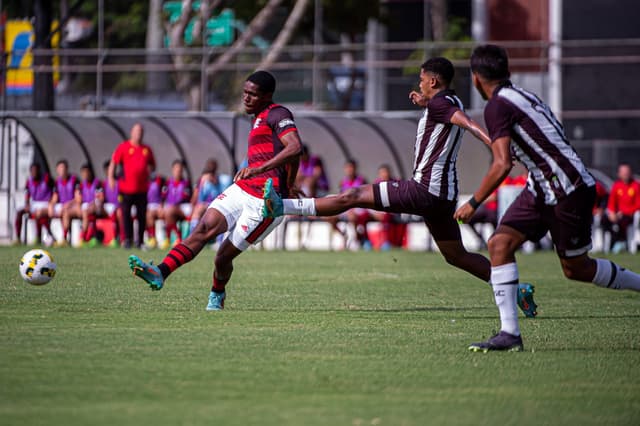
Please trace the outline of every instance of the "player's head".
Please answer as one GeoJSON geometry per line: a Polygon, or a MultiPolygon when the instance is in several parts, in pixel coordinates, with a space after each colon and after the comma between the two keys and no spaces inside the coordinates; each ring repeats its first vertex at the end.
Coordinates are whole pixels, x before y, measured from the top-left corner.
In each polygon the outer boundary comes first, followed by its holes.
{"type": "Polygon", "coordinates": [[[181,180],[183,175],[184,168],[184,164],[182,160],[178,159],[177,159],[172,162],[172,177],[176,180],[181,180]]]}
{"type": "Polygon", "coordinates": [[[141,143],[143,138],[144,133],[144,129],[141,123],[135,123],[132,127],[130,133],[130,141],[134,143],[141,143]]]}
{"type": "Polygon", "coordinates": [[[266,71],[260,70],[248,76],[244,84],[243,93],[243,103],[245,110],[248,114],[257,114],[272,102],[273,97],[276,87],[276,81],[273,75],[266,71]]]}
{"type": "Polygon", "coordinates": [[[64,177],[68,176],[68,161],[64,159],[60,160],[56,163],[56,172],[57,176],[64,177]]]}
{"type": "Polygon", "coordinates": [[[209,158],[205,163],[203,170],[203,174],[215,174],[217,171],[218,167],[218,163],[216,159],[214,158],[209,158]]]}
{"type": "Polygon", "coordinates": [[[387,181],[391,180],[391,169],[389,165],[387,164],[383,164],[379,166],[378,171],[378,179],[381,181],[387,181]]]}
{"type": "Polygon", "coordinates": [[[93,171],[90,165],[86,163],[81,166],[80,171],[80,176],[83,181],[92,181],[94,177],[93,175],[93,171]]]}
{"type": "Polygon", "coordinates": [[[500,82],[509,79],[510,75],[508,57],[504,48],[496,45],[487,44],[476,47],[473,52],[470,61],[473,83],[484,99],[488,99],[488,95],[485,91],[483,84],[500,82]]]}
{"type": "Polygon", "coordinates": [[[108,159],[103,162],[103,169],[105,173],[106,176],[108,169],[110,165],[110,159],[108,159]]]}
{"type": "Polygon", "coordinates": [[[357,163],[355,159],[349,159],[345,162],[344,167],[344,171],[345,177],[353,178],[356,176],[357,172],[357,163]]]}
{"type": "Polygon", "coordinates": [[[455,73],[453,65],[449,60],[443,57],[435,57],[428,60],[422,64],[420,74],[420,80],[419,85],[421,94],[427,99],[431,99],[438,92],[449,87],[455,73]]]}
{"type": "Polygon", "coordinates": [[[30,166],[29,170],[31,178],[38,179],[41,177],[41,167],[39,163],[33,162],[30,166]]]}
{"type": "Polygon", "coordinates": [[[633,171],[631,165],[628,163],[621,163],[620,165],[619,163],[617,174],[619,179],[624,182],[627,183],[631,182],[633,178],[633,171]]]}

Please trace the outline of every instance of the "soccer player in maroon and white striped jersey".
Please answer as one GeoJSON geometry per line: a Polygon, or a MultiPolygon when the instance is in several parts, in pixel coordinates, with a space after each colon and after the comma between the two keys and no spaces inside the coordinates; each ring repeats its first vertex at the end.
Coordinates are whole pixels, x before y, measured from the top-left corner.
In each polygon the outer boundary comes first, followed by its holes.
{"type": "MultiPolygon", "coordinates": [[[[394,213],[407,213],[421,216],[447,262],[487,282],[490,277],[490,261],[480,254],[467,252],[462,242],[459,224],[453,219],[458,195],[456,161],[464,130],[468,130],[478,139],[488,145],[489,138],[482,128],[465,114],[462,103],[450,86],[454,73],[454,67],[450,61],[442,57],[428,59],[422,66],[420,74],[420,93],[411,92],[409,96],[413,103],[426,108],[418,125],[414,151],[415,157],[412,180],[387,181],[351,188],[338,195],[319,198],[281,199],[265,190],[266,205],[265,216],[274,217],[284,214],[308,216],[333,216],[352,208],[359,207],[394,213]]],[[[536,315],[532,294],[532,285],[522,283],[519,303],[526,315],[531,317],[536,315]]]]}
{"type": "Polygon", "coordinates": [[[230,186],[212,202],[193,232],[181,243],[176,245],[158,266],[144,262],[134,255],[129,256],[129,265],[135,274],[150,284],[152,290],[161,290],[166,278],[179,267],[193,259],[207,243],[228,230],[230,234],[222,243],[216,254],[212,288],[206,310],[222,310],[226,296],[225,287],[233,271],[233,260],[251,245],[259,242],[267,236],[283,219],[262,218],[262,191],[267,179],[271,179],[276,190],[284,196],[297,196],[299,192],[295,187],[301,144],[293,116],[287,108],[274,103],[272,99],[276,84],[275,78],[267,71],[257,71],[249,76],[244,84],[243,104],[246,112],[254,116],[252,129],[249,134],[247,158],[249,166],[239,170],[234,179],[235,183],[230,186]]]}
{"type": "Polygon", "coordinates": [[[567,140],[562,126],[546,104],[534,94],[512,84],[509,79],[510,75],[506,50],[493,44],[476,47],[471,58],[471,68],[475,87],[488,102],[485,108],[485,121],[490,135],[493,160],[491,167],[469,202],[460,207],[455,214],[456,219],[468,221],[476,209],[506,177],[513,166],[513,156],[529,170],[528,185],[506,211],[488,245],[491,259],[491,281],[501,320],[501,331],[487,341],[473,344],[468,349],[475,351],[509,350],[518,351],[523,349],[516,308],[516,298],[519,276],[515,256],[516,250],[527,240],[538,240],[550,231],[565,276],[576,281],[592,282],[601,287],[618,290],[627,289],[640,291],[640,275],[621,267],[609,260],[590,258],[592,213],[596,192],[594,179],[567,140]]]}

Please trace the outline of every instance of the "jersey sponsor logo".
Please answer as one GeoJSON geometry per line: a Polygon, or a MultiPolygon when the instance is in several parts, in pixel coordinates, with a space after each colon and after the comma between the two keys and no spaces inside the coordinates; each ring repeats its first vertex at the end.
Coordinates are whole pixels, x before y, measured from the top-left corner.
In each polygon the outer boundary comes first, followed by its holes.
{"type": "Polygon", "coordinates": [[[262,122],[262,118],[257,118],[254,123],[253,128],[253,129],[257,129],[261,123],[262,122]]]}
{"type": "Polygon", "coordinates": [[[295,126],[295,122],[291,119],[289,118],[285,118],[278,123],[278,127],[281,128],[283,128],[287,126],[295,126]]]}
{"type": "Polygon", "coordinates": [[[219,194],[216,198],[218,200],[224,200],[222,199],[226,198],[226,194],[224,193],[219,194]]]}

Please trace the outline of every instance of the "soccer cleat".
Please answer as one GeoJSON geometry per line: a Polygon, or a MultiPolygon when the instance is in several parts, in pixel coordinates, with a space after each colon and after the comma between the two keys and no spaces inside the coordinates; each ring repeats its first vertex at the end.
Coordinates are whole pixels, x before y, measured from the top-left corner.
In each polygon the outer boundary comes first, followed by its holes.
{"type": "Polygon", "coordinates": [[[100,243],[99,242],[96,238],[91,238],[87,243],[87,247],[92,248],[98,247],[100,243]]]}
{"type": "Polygon", "coordinates": [[[69,245],[68,241],[66,239],[62,239],[64,240],[57,241],[52,245],[57,248],[68,247],[69,245]]]}
{"type": "Polygon", "coordinates": [[[119,243],[117,239],[114,238],[109,242],[108,247],[111,248],[117,248],[119,247],[119,243]]]}
{"type": "Polygon", "coordinates": [[[486,341],[478,343],[472,343],[468,349],[474,352],[481,352],[485,353],[491,351],[497,351],[520,352],[524,349],[521,336],[515,336],[506,332],[502,331],[493,336],[486,341]]]}
{"type": "Polygon", "coordinates": [[[209,298],[208,304],[206,308],[207,311],[218,311],[224,309],[224,301],[226,297],[226,292],[219,293],[211,291],[209,298]]]}
{"type": "Polygon", "coordinates": [[[273,187],[273,182],[270,177],[266,182],[263,189],[263,197],[264,203],[262,209],[262,214],[264,218],[275,218],[283,215],[283,205],[282,198],[278,195],[273,187]]]}
{"type": "Polygon", "coordinates": [[[155,237],[150,237],[152,238],[149,238],[146,244],[148,248],[152,249],[157,247],[157,241],[155,237]]]}
{"type": "Polygon", "coordinates": [[[518,284],[517,299],[517,303],[520,308],[527,318],[533,318],[537,316],[537,305],[534,301],[533,296],[535,289],[533,285],[526,283],[518,284]]]}
{"type": "Polygon", "coordinates": [[[166,238],[159,244],[159,248],[162,250],[167,250],[170,248],[171,244],[169,238],[166,238]]]}
{"type": "Polygon", "coordinates": [[[128,259],[129,265],[134,274],[147,282],[152,290],[161,290],[164,283],[164,279],[158,267],[151,262],[147,264],[135,255],[130,255],[128,259]]]}

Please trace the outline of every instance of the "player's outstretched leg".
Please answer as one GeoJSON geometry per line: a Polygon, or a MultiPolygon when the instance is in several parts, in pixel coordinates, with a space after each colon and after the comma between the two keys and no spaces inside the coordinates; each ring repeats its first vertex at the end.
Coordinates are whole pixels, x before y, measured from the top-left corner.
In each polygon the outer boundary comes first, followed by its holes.
{"type": "Polygon", "coordinates": [[[147,263],[143,261],[136,255],[130,255],[128,259],[129,266],[135,275],[147,282],[152,290],[161,290],[164,283],[164,279],[159,268],[151,262],[147,263]]]}
{"type": "Polygon", "coordinates": [[[263,189],[263,197],[264,203],[262,209],[262,213],[263,217],[268,218],[275,218],[283,215],[283,203],[282,198],[278,195],[273,186],[273,182],[271,178],[267,179],[267,180],[263,189]]]}

